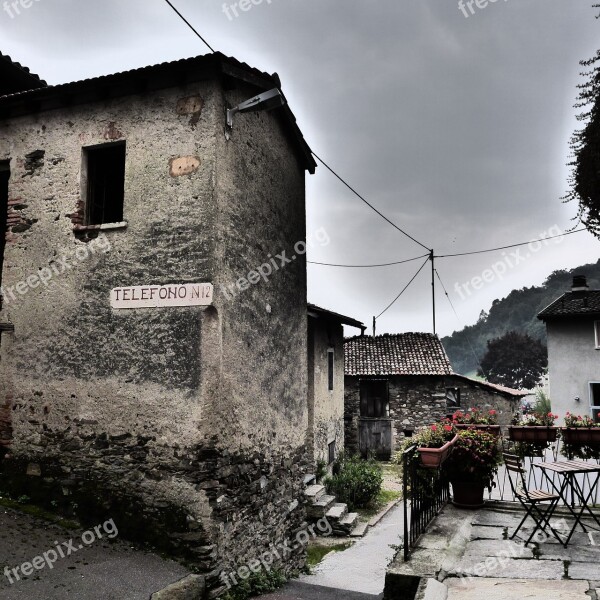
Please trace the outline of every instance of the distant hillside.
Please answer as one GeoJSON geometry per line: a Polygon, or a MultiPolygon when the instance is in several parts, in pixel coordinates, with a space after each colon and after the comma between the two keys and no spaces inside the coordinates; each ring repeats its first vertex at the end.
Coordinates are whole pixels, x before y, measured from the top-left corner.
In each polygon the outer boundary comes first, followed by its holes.
{"type": "Polygon", "coordinates": [[[496,338],[512,330],[527,334],[546,342],[545,324],[537,319],[537,314],[544,308],[571,288],[573,273],[586,275],[590,288],[600,289],[600,260],[594,264],[589,264],[570,270],[555,271],[549,276],[542,286],[526,288],[512,291],[506,298],[494,301],[488,313],[483,310],[478,322],[446,337],[442,341],[455,370],[460,373],[468,373],[478,368],[478,360],[484,355],[488,340],[496,338]]]}

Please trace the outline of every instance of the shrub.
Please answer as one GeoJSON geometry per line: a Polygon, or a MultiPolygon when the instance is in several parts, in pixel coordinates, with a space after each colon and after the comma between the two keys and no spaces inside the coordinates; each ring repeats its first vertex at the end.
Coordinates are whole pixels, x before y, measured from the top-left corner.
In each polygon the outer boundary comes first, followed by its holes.
{"type": "Polygon", "coordinates": [[[383,470],[377,461],[373,459],[365,460],[356,456],[349,457],[343,456],[335,463],[333,476],[324,480],[329,494],[336,496],[337,501],[348,504],[350,511],[359,508],[364,508],[378,496],[383,482],[383,470]]]}
{"type": "Polygon", "coordinates": [[[219,598],[222,600],[246,600],[249,598],[258,596],[275,591],[281,587],[286,583],[287,579],[281,571],[275,570],[267,572],[263,572],[251,574],[250,577],[232,588],[219,598]]]}

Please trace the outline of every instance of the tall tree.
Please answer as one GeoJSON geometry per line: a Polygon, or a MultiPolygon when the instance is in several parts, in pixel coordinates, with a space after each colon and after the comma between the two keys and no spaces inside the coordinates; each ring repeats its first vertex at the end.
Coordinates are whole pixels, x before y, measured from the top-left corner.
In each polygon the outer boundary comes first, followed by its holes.
{"type": "Polygon", "coordinates": [[[489,382],[498,384],[517,389],[532,389],[539,381],[548,363],[547,354],[547,349],[544,344],[526,334],[522,334],[515,331],[511,331],[501,337],[488,341],[486,353],[481,362],[480,375],[485,375],[489,382]]]}
{"type": "MultiPolygon", "coordinates": [[[[584,83],[579,85],[579,95],[575,107],[583,111],[576,118],[583,123],[583,128],[575,131],[572,137],[570,144],[574,159],[569,164],[572,169],[570,180],[570,189],[565,197],[565,201],[576,201],[578,205],[578,217],[590,232],[600,238],[600,49],[593,58],[579,62],[587,70],[581,73],[588,80],[584,83]]],[[[600,4],[594,4],[593,8],[600,8],[600,4]]]]}

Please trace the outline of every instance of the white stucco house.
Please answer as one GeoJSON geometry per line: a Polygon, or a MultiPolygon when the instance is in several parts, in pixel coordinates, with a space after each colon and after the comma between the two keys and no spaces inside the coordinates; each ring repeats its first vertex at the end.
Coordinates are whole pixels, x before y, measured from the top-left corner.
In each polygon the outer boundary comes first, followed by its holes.
{"type": "Polygon", "coordinates": [[[564,294],[539,313],[538,318],[545,322],[548,336],[549,386],[553,412],[557,413],[562,420],[567,412],[592,416],[596,421],[600,421],[600,290],[589,290],[585,276],[575,275],[572,290],[564,294]]]}

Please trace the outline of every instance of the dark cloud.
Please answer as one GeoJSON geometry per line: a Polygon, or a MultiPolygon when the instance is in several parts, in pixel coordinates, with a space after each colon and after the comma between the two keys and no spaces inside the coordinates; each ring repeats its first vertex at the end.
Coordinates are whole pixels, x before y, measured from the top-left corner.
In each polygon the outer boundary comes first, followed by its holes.
{"type": "MultiPolygon", "coordinates": [[[[284,88],[310,145],[395,222],[441,253],[497,246],[533,238],[554,226],[569,227],[576,208],[559,201],[567,188],[568,139],[577,124],[573,105],[580,76],[578,61],[596,52],[599,24],[588,0],[497,1],[465,19],[454,0],[362,0],[266,0],[229,21],[221,1],[175,0],[176,4],[217,49],[282,77],[284,88]]],[[[38,0],[14,20],[0,10],[1,49],[54,83],[205,53],[206,49],[161,0],[38,0]]],[[[325,227],[332,239],[328,247],[315,249],[310,258],[330,262],[369,263],[418,256],[423,251],[375,215],[322,168],[307,181],[309,228],[325,227]]],[[[504,276],[463,300],[453,289],[504,258],[501,253],[441,261],[438,266],[462,319],[471,323],[482,309],[514,288],[541,282],[552,270],[598,260],[600,245],[587,234],[579,234],[532,255],[504,276]]],[[[379,270],[335,270],[310,266],[310,298],[314,302],[367,321],[385,307],[417,270],[417,263],[379,270]]],[[[425,270],[402,300],[380,320],[379,331],[426,330],[431,324],[429,271],[425,270]]],[[[438,301],[440,330],[444,334],[459,326],[441,293],[438,301]]]]}

